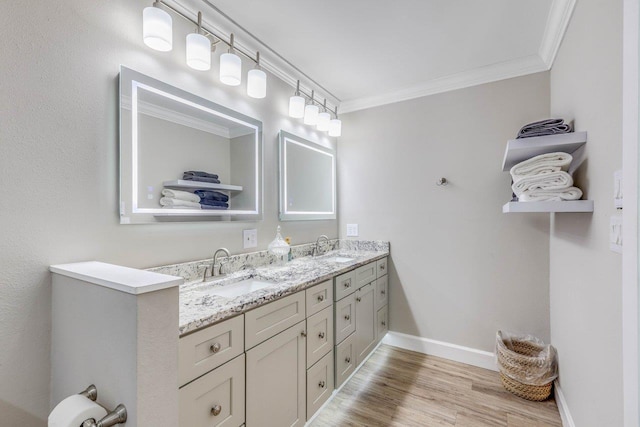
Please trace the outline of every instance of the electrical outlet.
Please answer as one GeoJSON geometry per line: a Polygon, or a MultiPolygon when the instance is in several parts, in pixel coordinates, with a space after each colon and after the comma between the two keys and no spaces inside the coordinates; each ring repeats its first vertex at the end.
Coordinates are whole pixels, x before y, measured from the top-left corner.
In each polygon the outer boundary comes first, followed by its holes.
{"type": "Polygon", "coordinates": [[[359,234],[358,229],[358,224],[347,224],[347,237],[358,237],[359,234]]]}
{"type": "Polygon", "coordinates": [[[244,249],[257,247],[257,229],[246,229],[248,230],[243,230],[243,247],[244,249]]]}

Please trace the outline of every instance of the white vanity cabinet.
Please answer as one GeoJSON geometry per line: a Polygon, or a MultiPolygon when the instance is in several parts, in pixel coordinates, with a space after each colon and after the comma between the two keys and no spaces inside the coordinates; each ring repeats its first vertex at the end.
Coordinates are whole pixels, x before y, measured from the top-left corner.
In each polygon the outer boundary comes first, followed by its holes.
{"type": "Polygon", "coordinates": [[[357,365],[360,365],[377,344],[377,335],[376,318],[377,312],[375,308],[374,294],[375,288],[375,281],[362,287],[356,291],[356,302],[355,306],[356,320],[355,342],[356,358],[357,365]]]}

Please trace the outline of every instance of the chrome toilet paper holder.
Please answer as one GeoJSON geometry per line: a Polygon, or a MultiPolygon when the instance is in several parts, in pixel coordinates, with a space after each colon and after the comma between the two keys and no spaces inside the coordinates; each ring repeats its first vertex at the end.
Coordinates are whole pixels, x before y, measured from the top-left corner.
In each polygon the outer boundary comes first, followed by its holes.
{"type": "MultiPolygon", "coordinates": [[[[81,427],[109,427],[126,422],[127,418],[127,414],[126,407],[120,403],[114,410],[107,413],[101,420],[97,421],[91,418],[84,421],[81,427]]],[[[97,389],[95,385],[92,384],[83,391],[78,394],[82,395],[95,402],[97,399],[97,389]]]]}

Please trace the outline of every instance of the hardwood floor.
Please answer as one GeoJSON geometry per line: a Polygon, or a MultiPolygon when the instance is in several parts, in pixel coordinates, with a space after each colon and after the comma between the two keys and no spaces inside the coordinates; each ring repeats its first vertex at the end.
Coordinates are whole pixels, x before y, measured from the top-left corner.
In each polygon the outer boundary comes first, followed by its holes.
{"type": "Polygon", "coordinates": [[[531,402],[512,395],[503,388],[496,372],[389,346],[381,345],[356,374],[322,411],[310,426],[315,427],[360,426],[374,427],[379,426],[409,426],[506,427],[562,427],[556,403],[552,398],[544,402],[531,402]]]}

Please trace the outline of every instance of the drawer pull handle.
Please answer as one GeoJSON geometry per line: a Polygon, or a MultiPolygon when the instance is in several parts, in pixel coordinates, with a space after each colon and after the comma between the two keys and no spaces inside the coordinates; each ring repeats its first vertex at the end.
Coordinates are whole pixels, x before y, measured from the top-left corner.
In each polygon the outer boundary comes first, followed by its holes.
{"type": "Polygon", "coordinates": [[[325,337],[325,333],[322,331],[320,331],[318,337],[319,335],[319,338],[323,339],[325,337]]]}
{"type": "Polygon", "coordinates": [[[307,335],[305,331],[302,331],[301,334],[302,337],[306,337],[307,335]]]}
{"type": "Polygon", "coordinates": [[[217,342],[210,346],[210,352],[215,354],[216,353],[221,350],[221,344],[217,342]]]}
{"type": "Polygon", "coordinates": [[[386,326],[386,322],[384,321],[381,322],[382,326],[386,326]]]}
{"type": "Polygon", "coordinates": [[[361,302],[361,297],[357,297],[356,300],[356,302],[361,302]]]}
{"type": "Polygon", "coordinates": [[[319,385],[320,388],[324,388],[325,387],[325,383],[324,381],[320,381],[318,385],[319,385]]]}
{"type": "Polygon", "coordinates": [[[348,279],[350,280],[344,282],[344,286],[345,288],[349,288],[351,285],[351,279],[348,279]]]}
{"type": "Polygon", "coordinates": [[[348,321],[349,319],[350,321],[350,315],[346,315],[345,314],[344,319],[348,321]]]}
{"type": "Polygon", "coordinates": [[[324,295],[319,295],[317,298],[318,301],[321,302],[324,300],[324,295]]]}
{"type": "Polygon", "coordinates": [[[222,409],[223,408],[219,405],[216,405],[211,408],[211,415],[216,416],[217,416],[221,413],[222,409]]]}
{"type": "Polygon", "coordinates": [[[351,358],[350,357],[346,357],[345,360],[346,363],[350,363],[351,362],[351,358]]]}

